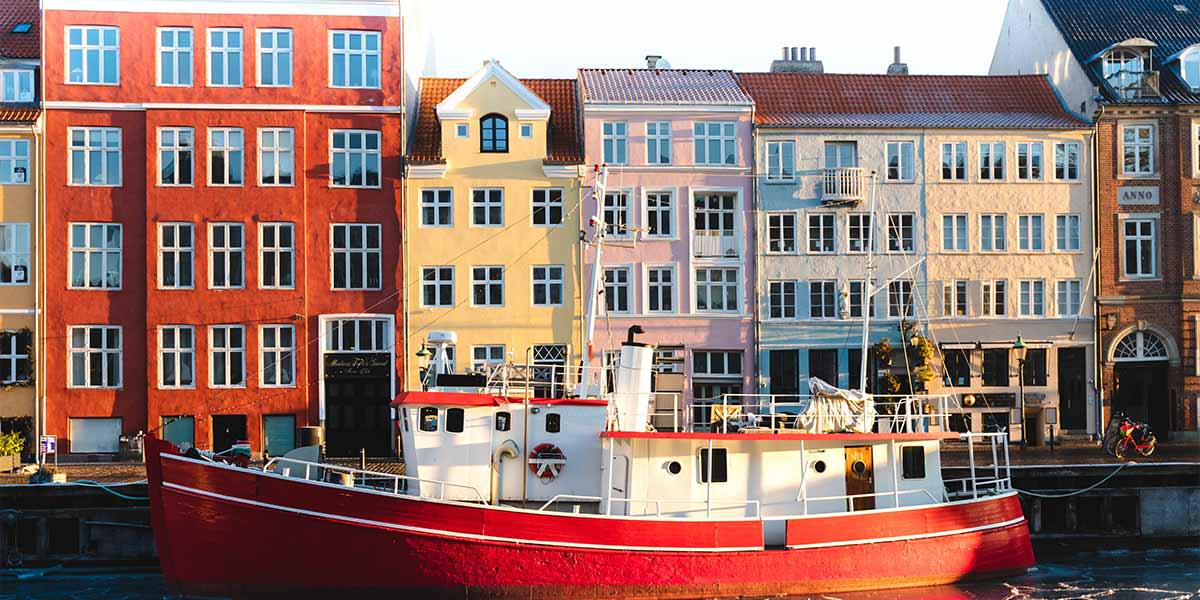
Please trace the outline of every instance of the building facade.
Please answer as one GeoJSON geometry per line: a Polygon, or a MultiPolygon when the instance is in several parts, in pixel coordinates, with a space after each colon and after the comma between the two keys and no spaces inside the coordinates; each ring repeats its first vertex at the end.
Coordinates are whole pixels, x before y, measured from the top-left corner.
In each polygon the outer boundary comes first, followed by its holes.
{"type": "MultiPolygon", "coordinates": [[[[586,193],[585,216],[599,215],[607,227],[602,259],[604,281],[593,344],[595,350],[617,351],[629,327],[640,324],[646,333],[641,339],[657,346],[654,387],[661,395],[656,417],[666,425],[678,397],[678,405],[752,391],[756,360],[753,352],[754,228],[751,128],[753,105],[730,71],[651,69],[581,69],[579,75],[583,104],[586,162],[608,165],[607,190],[598,208],[592,194],[586,193]]],[[[585,272],[591,274],[593,252],[584,254],[585,272]]]]}
{"type": "Polygon", "coordinates": [[[1096,132],[1095,208],[1100,257],[1097,275],[1099,376],[1106,408],[1150,423],[1160,439],[1171,436],[1195,439],[1200,435],[1200,351],[1196,350],[1200,332],[1200,212],[1196,211],[1200,123],[1200,9],[1192,3],[1157,0],[1099,4],[1074,0],[1011,0],[991,64],[992,73],[1047,73],[1069,104],[1093,118],[1096,132]]]}
{"type": "Polygon", "coordinates": [[[45,251],[46,346],[43,350],[47,432],[60,436],[62,453],[120,452],[120,438],[151,430],[181,445],[221,450],[248,439],[254,452],[282,453],[294,446],[298,426],[324,425],[330,454],[390,455],[395,443],[387,405],[403,381],[403,357],[393,352],[402,313],[400,254],[404,91],[399,4],[380,0],[322,2],[129,3],[99,12],[91,2],[46,1],[45,71],[46,159],[64,166],[46,172],[45,251]]]}
{"type": "MultiPolygon", "coordinates": [[[[405,251],[407,258],[405,284],[414,295],[406,307],[406,348],[414,356],[434,333],[454,333],[455,341],[446,350],[453,372],[482,371],[504,362],[543,366],[543,393],[562,393],[581,360],[580,172],[583,160],[575,79],[518,79],[491,59],[468,79],[423,78],[407,171],[405,251]]],[[[408,388],[421,389],[425,365],[413,360],[408,367],[408,388]]]]}

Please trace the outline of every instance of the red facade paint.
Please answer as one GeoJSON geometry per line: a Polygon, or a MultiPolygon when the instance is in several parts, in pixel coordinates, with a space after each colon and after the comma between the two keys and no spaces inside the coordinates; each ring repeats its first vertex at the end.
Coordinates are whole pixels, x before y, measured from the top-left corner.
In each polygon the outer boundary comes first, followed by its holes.
{"type": "MultiPolygon", "coordinates": [[[[400,250],[403,81],[399,17],[377,17],[45,11],[45,77],[47,165],[46,188],[46,321],[45,360],[47,432],[64,438],[64,451],[70,451],[69,418],[120,416],[125,435],[158,428],[164,416],[195,415],[195,445],[206,449],[212,444],[211,415],[246,415],[247,436],[255,452],[263,450],[262,416],[294,414],[297,426],[318,425],[321,397],[319,326],[321,314],[366,314],[395,316],[395,340],[403,326],[400,250]],[[72,222],[115,222],[123,224],[122,287],[119,291],[72,290],[66,285],[69,271],[68,224],[72,222]],[[123,326],[123,384],[119,390],[70,389],[67,327],[85,323],[123,326]],[[382,283],[379,290],[339,291],[332,290],[331,229],[334,223],[380,224],[382,283]],[[65,85],[65,27],[72,25],[112,25],[120,28],[120,85],[65,85]],[[68,185],[68,128],[87,124],[122,128],[122,186],[113,188],[68,185]],[[330,86],[330,32],[334,29],[380,31],[381,89],[338,89],[330,86]],[[380,131],[381,179],[380,188],[333,188],[330,183],[331,131],[338,128],[380,131]],[[194,232],[193,289],[160,289],[158,275],[158,224],[168,222],[191,223],[194,232]],[[194,389],[159,389],[158,328],[163,325],[191,325],[195,333],[194,389]],[[294,289],[262,289],[259,284],[260,223],[285,222],[294,224],[294,289]],[[241,223],[244,231],[244,285],[239,289],[210,289],[209,225],[220,222],[241,223]],[[245,326],[244,388],[210,387],[208,327],[217,323],[245,326]],[[279,388],[260,386],[260,325],[287,324],[295,326],[296,386],[279,388]],[[207,87],[206,27],[240,27],[243,31],[243,87],[207,87]],[[156,27],[192,27],[194,39],[191,87],[156,86],[156,27]],[[158,186],[157,132],[159,127],[191,127],[194,135],[193,186],[158,186]],[[257,87],[255,28],[292,29],[292,87],[257,87]],[[258,129],[276,127],[294,130],[294,185],[259,186],[258,129]],[[208,129],[213,126],[243,129],[243,185],[230,187],[209,185],[208,129]]],[[[403,355],[393,354],[396,389],[402,388],[403,355]]]]}

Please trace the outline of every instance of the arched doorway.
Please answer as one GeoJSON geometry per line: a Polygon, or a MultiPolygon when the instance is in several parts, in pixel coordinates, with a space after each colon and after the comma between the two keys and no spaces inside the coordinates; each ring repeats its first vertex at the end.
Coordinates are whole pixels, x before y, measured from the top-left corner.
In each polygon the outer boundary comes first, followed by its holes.
{"type": "Polygon", "coordinates": [[[1115,394],[1112,403],[1113,411],[1125,413],[1135,420],[1148,422],[1160,440],[1165,438],[1169,429],[1170,400],[1168,396],[1167,376],[1170,354],[1167,343],[1156,333],[1145,330],[1137,330],[1128,333],[1116,343],[1113,352],[1115,394]]]}

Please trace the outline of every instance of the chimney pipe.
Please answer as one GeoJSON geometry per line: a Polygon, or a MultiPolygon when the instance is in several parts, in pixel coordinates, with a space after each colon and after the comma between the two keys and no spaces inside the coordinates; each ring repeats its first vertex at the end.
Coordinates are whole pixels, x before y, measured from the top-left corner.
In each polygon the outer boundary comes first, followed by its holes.
{"type": "Polygon", "coordinates": [[[816,49],[815,47],[810,47],[808,54],[808,61],[817,61],[816,49]]]}
{"type": "Polygon", "coordinates": [[[795,61],[799,60],[800,61],[806,60],[807,54],[806,48],[803,47],[799,48],[793,48],[793,53],[792,60],[795,61]]]}
{"type": "Polygon", "coordinates": [[[795,61],[797,60],[798,54],[798,48],[796,47],[791,47],[790,54],[790,60],[795,61]]]}
{"type": "Polygon", "coordinates": [[[902,63],[901,56],[901,46],[894,46],[894,60],[893,62],[898,64],[902,63]]]}
{"type": "Polygon", "coordinates": [[[785,61],[789,59],[789,47],[783,45],[782,50],[782,55],[781,59],[785,61]]]}
{"type": "Polygon", "coordinates": [[[661,55],[646,55],[645,59],[648,69],[656,69],[658,62],[662,57],[661,55]]]}

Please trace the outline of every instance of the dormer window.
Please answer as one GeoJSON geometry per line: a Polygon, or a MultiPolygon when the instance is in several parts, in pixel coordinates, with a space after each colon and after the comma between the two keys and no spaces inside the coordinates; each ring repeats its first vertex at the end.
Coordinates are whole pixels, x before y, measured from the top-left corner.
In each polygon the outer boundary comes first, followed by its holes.
{"type": "Polygon", "coordinates": [[[1200,89],[1200,46],[1195,46],[1183,52],[1180,56],[1180,60],[1179,72],[1181,77],[1192,90],[1200,89]]]}
{"type": "Polygon", "coordinates": [[[0,70],[0,101],[7,102],[32,102],[34,98],[34,71],[27,69],[14,69],[10,70],[0,70]]]}
{"type": "Polygon", "coordinates": [[[1117,96],[1123,99],[1133,99],[1158,96],[1158,73],[1151,69],[1151,49],[1147,47],[1118,46],[1104,54],[1102,67],[1104,77],[1117,96]]]}
{"type": "Polygon", "coordinates": [[[480,122],[480,136],[481,140],[480,151],[486,153],[504,153],[508,151],[508,119],[502,115],[496,114],[490,114],[483,117],[480,122]]]}

